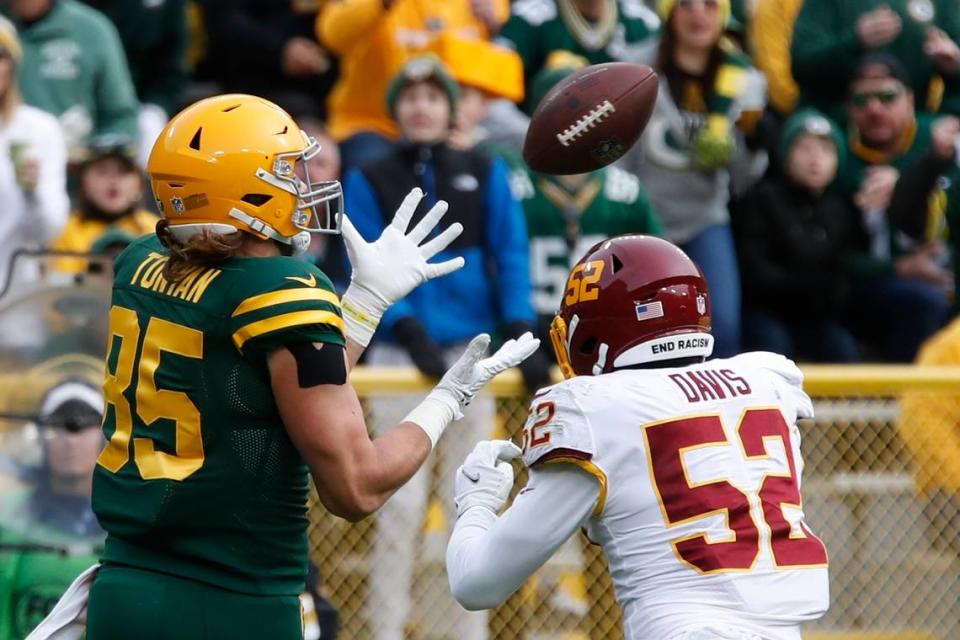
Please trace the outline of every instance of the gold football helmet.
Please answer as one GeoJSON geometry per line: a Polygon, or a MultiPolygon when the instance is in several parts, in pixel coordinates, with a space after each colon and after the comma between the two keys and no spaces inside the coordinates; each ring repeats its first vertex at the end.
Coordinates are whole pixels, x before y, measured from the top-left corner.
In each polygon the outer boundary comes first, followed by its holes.
{"type": "Polygon", "coordinates": [[[339,181],[311,181],[306,164],[321,149],[316,140],[308,137],[285,111],[269,101],[251,95],[229,94],[204,99],[186,108],[170,120],[154,144],[147,167],[157,204],[171,231],[178,239],[185,240],[204,229],[220,233],[244,231],[262,239],[272,239],[292,246],[295,252],[302,252],[309,243],[309,233],[339,233],[343,199],[339,181]]]}

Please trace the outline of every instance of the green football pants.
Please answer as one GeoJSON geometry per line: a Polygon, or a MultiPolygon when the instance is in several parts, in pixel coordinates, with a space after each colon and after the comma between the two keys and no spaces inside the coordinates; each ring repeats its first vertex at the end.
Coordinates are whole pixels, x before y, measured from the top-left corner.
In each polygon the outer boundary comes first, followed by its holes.
{"type": "Polygon", "coordinates": [[[88,609],[87,640],[295,640],[303,640],[300,605],[298,596],[259,596],[237,593],[179,577],[115,565],[104,565],[100,570],[91,589],[88,609]]]}

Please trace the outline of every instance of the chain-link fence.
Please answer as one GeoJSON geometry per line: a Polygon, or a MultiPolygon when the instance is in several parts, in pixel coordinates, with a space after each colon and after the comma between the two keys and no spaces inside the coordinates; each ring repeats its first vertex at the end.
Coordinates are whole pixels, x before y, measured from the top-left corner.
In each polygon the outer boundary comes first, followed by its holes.
{"type": "MultiPolygon", "coordinates": [[[[831,607],[825,617],[805,628],[805,640],[954,640],[960,638],[960,369],[919,369],[914,367],[806,368],[808,390],[815,396],[817,419],[801,424],[805,465],[803,491],[807,521],[830,551],[831,607]]],[[[322,570],[331,598],[340,609],[343,637],[357,640],[438,639],[620,639],[620,616],[601,551],[581,538],[569,542],[519,591],[494,612],[467,615],[450,597],[443,563],[452,507],[448,504],[450,463],[444,465],[443,441],[416,485],[420,497],[400,496],[400,506],[355,525],[327,516],[321,506],[314,509],[310,535],[313,557],[322,570]]],[[[390,412],[393,394],[421,394],[425,389],[406,370],[357,371],[354,379],[365,400],[369,422],[398,423],[404,412],[390,412]]],[[[528,410],[517,377],[506,375],[495,381],[496,419],[483,436],[512,437],[517,443],[528,410]]],[[[455,425],[444,437],[459,458],[474,442],[455,425]]]]}

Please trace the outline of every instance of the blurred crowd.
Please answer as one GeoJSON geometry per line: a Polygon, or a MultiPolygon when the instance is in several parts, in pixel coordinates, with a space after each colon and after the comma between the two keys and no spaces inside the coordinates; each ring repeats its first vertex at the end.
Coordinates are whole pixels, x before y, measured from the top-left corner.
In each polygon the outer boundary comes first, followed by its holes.
{"type": "MultiPolygon", "coordinates": [[[[154,201],[144,171],[151,146],[171,115],[198,98],[226,92],[254,93],[280,104],[324,149],[307,166],[313,180],[343,180],[346,212],[368,240],[378,236],[405,193],[417,185],[427,193],[426,211],[438,198],[450,202],[449,222],[461,222],[465,230],[447,252],[468,257],[466,269],[424,285],[388,312],[367,358],[373,364],[412,364],[428,377],[438,378],[466,340],[482,330],[507,339],[533,329],[548,346],[547,327],[564,294],[568,269],[593,243],[627,232],[660,235],[678,244],[699,264],[711,286],[716,357],[759,348],[818,362],[911,362],[924,341],[947,324],[954,315],[960,216],[960,45],[960,4],[952,0],[280,0],[1,0],[0,19],[0,282],[25,287],[92,271],[95,263],[72,254],[116,252],[137,236],[152,231],[163,203],[154,201]],[[613,61],[649,64],[659,73],[660,89],[655,111],[639,143],[614,165],[592,173],[566,176],[541,175],[525,166],[520,152],[531,113],[557,83],[584,66],[613,61]],[[10,268],[16,250],[46,248],[64,253],[42,269],[10,268]]],[[[371,596],[386,638],[402,637],[413,561],[403,552],[416,542],[430,483],[425,475],[399,493],[392,525],[378,532],[372,552],[389,558],[371,596]]],[[[96,407],[91,389],[72,379],[64,392],[53,386],[32,410],[44,435],[44,460],[55,459],[63,442],[80,441],[96,407]]],[[[74,528],[96,525],[69,497],[89,489],[53,479],[4,508],[27,508],[74,528]],[[39,496],[55,510],[31,507],[39,496]],[[54,499],[57,487],[67,487],[67,499],[54,499]]],[[[342,288],[349,281],[349,266],[339,237],[315,236],[308,254],[342,288]]],[[[550,380],[549,346],[521,366],[525,384],[532,392],[550,380]]],[[[460,439],[469,445],[494,423],[494,405],[477,401],[466,416],[478,429],[460,439]]],[[[462,621],[463,638],[485,638],[483,616],[462,621]]]]}
{"type": "MultiPolygon", "coordinates": [[[[0,278],[17,247],[48,247],[72,253],[117,246],[153,228],[157,209],[143,172],[150,148],[170,115],[196,99],[224,91],[259,94],[283,106],[324,148],[310,166],[311,176],[344,181],[347,210],[365,235],[376,236],[392,203],[414,185],[446,201],[467,230],[453,250],[472,256],[466,271],[419,292],[385,322],[380,343],[397,346],[426,375],[443,371],[444,352],[481,329],[509,337],[530,327],[543,332],[563,293],[566,269],[600,238],[631,232],[659,234],[677,243],[701,266],[713,290],[716,356],[763,348],[809,362],[912,361],[921,343],[954,315],[954,235],[948,231],[960,208],[955,139],[960,129],[960,10],[952,0],[296,0],[4,0],[0,23],[0,230],[0,278]],[[528,170],[519,154],[530,115],[550,88],[585,65],[613,61],[649,64],[660,74],[660,99],[642,140],[614,166],[584,175],[550,176],[528,170]]],[[[309,255],[343,286],[350,271],[339,239],[319,237],[309,255]]],[[[547,353],[523,369],[531,390],[547,380],[547,353]]],[[[85,262],[65,259],[57,264],[68,274],[84,270],[85,262]]],[[[14,278],[38,276],[23,269],[14,278]]]]}

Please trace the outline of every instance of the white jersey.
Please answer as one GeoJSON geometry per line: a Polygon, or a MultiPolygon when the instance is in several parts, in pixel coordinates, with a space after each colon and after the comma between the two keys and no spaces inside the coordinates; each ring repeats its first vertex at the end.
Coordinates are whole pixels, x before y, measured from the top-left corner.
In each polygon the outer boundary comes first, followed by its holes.
{"type": "Polygon", "coordinates": [[[823,545],[804,523],[799,491],[802,462],[796,419],[813,417],[811,400],[802,390],[802,373],[790,360],[771,353],[752,353],[676,369],[627,370],[595,377],[579,376],[549,388],[534,398],[525,432],[524,461],[528,466],[558,461],[574,462],[598,477],[602,486],[594,513],[587,521],[586,531],[591,540],[604,546],[629,638],[671,638],[706,621],[730,625],[765,639],[800,640],[799,623],[820,617],[829,607],[827,556],[823,545]]]}

